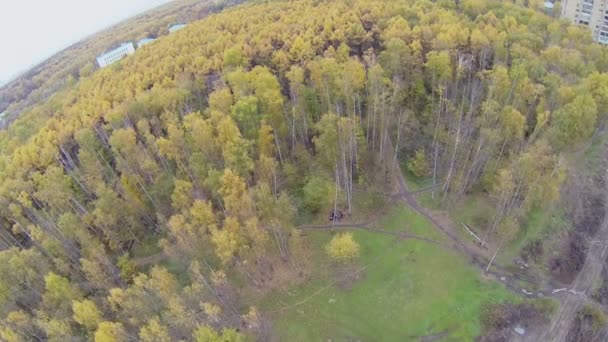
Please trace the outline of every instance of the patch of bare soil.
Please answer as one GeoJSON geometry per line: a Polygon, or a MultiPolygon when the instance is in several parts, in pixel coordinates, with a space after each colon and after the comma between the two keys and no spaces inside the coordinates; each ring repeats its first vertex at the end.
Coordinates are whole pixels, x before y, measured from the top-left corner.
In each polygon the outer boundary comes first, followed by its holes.
{"type": "MultiPolygon", "coordinates": [[[[590,322],[585,311],[588,306],[588,299],[601,276],[603,264],[607,257],[608,235],[608,221],[606,217],[606,190],[605,169],[607,154],[601,160],[602,166],[595,177],[585,177],[575,174],[571,175],[570,180],[563,198],[566,198],[566,207],[574,226],[569,238],[569,246],[559,258],[560,275],[567,275],[572,279],[572,274],[576,275],[570,287],[578,292],[573,295],[569,294],[562,299],[558,310],[551,322],[537,340],[563,342],[591,341],[596,338],[596,333],[591,334],[589,327],[590,322]],[[566,258],[574,258],[575,262],[568,263],[566,258]],[[584,260],[580,261],[583,254],[584,260]]],[[[594,329],[600,333],[604,328],[594,329]]]]}
{"type": "Polygon", "coordinates": [[[589,246],[589,240],[596,235],[600,227],[604,220],[606,212],[606,206],[605,183],[602,177],[597,177],[589,179],[577,180],[572,181],[566,188],[565,195],[569,218],[573,224],[573,228],[564,243],[561,254],[551,260],[549,264],[552,275],[558,280],[564,283],[571,283],[582,269],[589,246]]]}
{"type": "Polygon", "coordinates": [[[603,314],[596,309],[586,306],[577,312],[568,332],[566,340],[575,342],[582,341],[588,342],[605,341],[608,337],[608,333],[605,327],[605,322],[603,314]]]}
{"type": "Polygon", "coordinates": [[[532,261],[538,263],[542,260],[542,256],[543,256],[545,252],[545,248],[542,239],[538,239],[528,242],[522,249],[520,255],[525,262],[532,261]]]}
{"type": "Polygon", "coordinates": [[[608,305],[608,259],[605,259],[602,268],[600,286],[595,293],[592,294],[593,299],[599,303],[604,305],[608,305]]]}
{"type": "Polygon", "coordinates": [[[285,289],[305,282],[309,280],[311,276],[311,249],[305,246],[299,232],[294,232],[295,235],[290,236],[289,249],[290,254],[288,258],[284,259],[279,255],[267,255],[261,256],[251,261],[255,267],[250,267],[246,264],[239,265],[246,277],[255,293],[256,297],[260,298],[264,295],[276,289],[285,289]]]}
{"type": "Polygon", "coordinates": [[[527,332],[537,327],[548,323],[548,308],[538,304],[526,303],[515,304],[506,303],[502,304],[491,304],[486,306],[482,312],[482,320],[485,333],[477,340],[480,342],[505,342],[512,341],[519,336],[513,329],[517,327],[522,329],[527,332]]]}
{"type": "Polygon", "coordinates": [[[278,288],[286,288],[303,283],[310,278],[310,273],[308,268],[300,264],[296,265],[291,261],[284,261],[279,258],[274,258],[262,257],[255,262],[257,270],[253,276],[257,284],[256,285],[265,292],[278,288]]]}
{"type": "Polygon", "coordinates": [[[584,240],[580,234],[570,233],[567,239],[563,242],[560,255],[550,260],[549,265],[551,275],[557,280],[563,283],[568,284],[572,283],[576,276],[581,270],[585,260],[585,256],[587,252],[587,246],[584,240]]]}

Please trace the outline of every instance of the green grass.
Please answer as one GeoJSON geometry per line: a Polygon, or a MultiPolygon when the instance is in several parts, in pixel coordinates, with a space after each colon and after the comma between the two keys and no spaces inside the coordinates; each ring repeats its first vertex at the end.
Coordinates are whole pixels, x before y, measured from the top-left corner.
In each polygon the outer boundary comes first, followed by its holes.
{"type": "MultiPolygon", "coordinates": [[[[359,222],[367,220],[370,216],[380,211],[385,207],[387,202],[386,197],[382,192],[375,190],[377,187],[370,185],[356,187],[352,200],[352,207],[353,209],[351,213],[347,213],[347,204],[342,197],[342,193],[339,196],[337,207],[345,213],[349,222],[359,222]]],[[[328,217],[330,212],[334,210],[333,201],[329,207],[322,208],[317,212],[311,212],[302,206],[301,199],[295,197],[296,207],[298,207],[295,223],[296,225],[317,224],[325,224],[329,223],[328,217]]]]}
{"type": "Polygon", "coordinates": [[[444,209],[442,202],[442,193],[440,193],[441,188],[439,187],[435,194],[435,198],[432,197],[432,191],[427,191],[422,193],[416,194],[417,201],[424,207],[429,209],[438,210],[444,209]]]}
{"type": "Polygon", "coordinates": [[[410,172],[407,166],[407,161],[403,159],[400,163],[401,169],[409,190],[414,191],[429,187],[432,185],[432,177],[425,177],[423,178],[415,176],[414,174],[410,172]]]}
{"type": "Polygon", "coordinates": [[[470,195],[457,202],[450,208],[449,213],[450,217],[452,217],[455,223],[460,225],[463,222],[469,225],[478,233],[482,233],[492,224],[494,217],[494,212],[495,210],[489,199],[484,195],[470,195]]]}
{"type": "MultiPolygon", "coordinates": [[[[510,300],[513,295],[507,292],[502,285],[481,279],[478,270],[468,265],[465,259],[457,253],[426,242],[414,240],[397,240],[392,236],[354,229],[354,236],[361,246],[361,255],[355,268],[366,267],[350,289],[343,289],[335,285],[329,286],[335,279],[335,266],[329,265],[322,249],[332,236],[329,232],[321,231],[310,233],[309,238],[315,250],[314,256],[315,268],[312,280],[303,285],[285,292],[270,294],[259,306],[274,319],[274,328],[282,341],[346,341],[354,338],[366,341],[408,341],[430,334],[447,333],[446,339],[461,341],[472,340],[481,333],[480,310],[485,302],[510,300]]],[[[428,222],[414,213],[405,209],[396,209],[382,223],[383,229],[407,231],[433,238],[440,238],[428,222]]]]}
{"type": "Polygon", "coordinates": [[[447,242],[448,238],[428,222],[425,218],[409,208],[401,206],[395,206],[385,218],[375,226],[371,227],[390,231],[403,232],[435,240],[439,242],[447,242]]]}
{"type": "Polygon", "coordinates": [[[569,228],[563,213],[555,208],[549,209],[534,209],[528,214],[527,221],[515,238],[503,252],[498,259],[507,262],[512,262],[513,259],[518,258],[520,252],[527,243],[538,239],[549,240],[553,237],[559,237],[561,232],[565,231],[569,228]]]}

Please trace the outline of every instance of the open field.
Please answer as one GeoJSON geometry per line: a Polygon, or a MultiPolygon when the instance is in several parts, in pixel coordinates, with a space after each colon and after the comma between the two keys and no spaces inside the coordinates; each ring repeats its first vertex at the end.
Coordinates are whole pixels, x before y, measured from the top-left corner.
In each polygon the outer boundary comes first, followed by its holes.
{"type": "MultiPolygon", "coordinates": [[[[361,245],[361,255],[356,265],[345,268],[325,263],[323,246],[332,238],[330,231],[318,231],[307,233],[315,252],[316,269],[311,281],[302,286],[268,296],[262,304],[263,311],[270,312],[274,319],[275,330],[282,340],[297,341],[344,341],[355,337],[362,340],[402,341],[428,335],[443,334],[449,340],[470,340],[481,333],[480,310],[485,303],[502,301],[514,298],[501,285],[481,279],[476,270],[467,264],[464,258],[452,251],[423,241],[411,240],[399,240],[394,237],[367,231],[356,230],[353,235],[361,245]]],[[[441,238],[430,224],[418,215],[406,209],[399,208],[394,210],[380,224],[384,230],[399,230],[435,239],[441,238]]]]}

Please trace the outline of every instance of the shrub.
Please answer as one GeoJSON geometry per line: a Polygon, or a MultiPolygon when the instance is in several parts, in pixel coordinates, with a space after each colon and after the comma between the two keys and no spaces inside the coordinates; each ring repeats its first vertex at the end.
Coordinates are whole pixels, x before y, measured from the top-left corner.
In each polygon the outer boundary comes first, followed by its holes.
{"type": "Polygon", "coordinates": [[[333,237],[332,239],[326,247],[327,253],[335,260],[342,263],[351,261],[357,257],[358,257],[360,248],[358,243],[354,239],[352,233],[342,233],[333,237]]]}

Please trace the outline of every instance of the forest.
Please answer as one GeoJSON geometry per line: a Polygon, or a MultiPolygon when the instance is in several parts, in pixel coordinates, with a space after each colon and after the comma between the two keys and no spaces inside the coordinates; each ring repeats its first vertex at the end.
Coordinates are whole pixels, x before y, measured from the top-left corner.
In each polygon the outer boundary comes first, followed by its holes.
{"type": "MultiPolygon", "coordinates": [[[[437,0],[337,1],[297,0],[293,1],[251,1],[211,15],[145,47],[115,65],[82,76],[46,100],[38,102],[0,133],[0,341],[207,341],[288,340],[277,327],[278,316],[265,308],[264,298],[311,281],[319,258],[339,269],[351,267],[367,252],[362,235],[332,231],[332,241],[316,252],[313,237],[303,226],[348,224],[389,210],[396,172],[427,183],[427,202],[436,210],[446,210],[458,203],[481,197],[484,209],[474,228],[493,263],[502,264],[501,256],[525,233],[533,215],[559,207],[573,190],[573,171],[586,167],[578,159],[604,131],[608,105],[608,50],[592,41],[589,31],[544,14],[540,1],[437,0]]],[[[475,322],[489,321],[475,311],[475,322]]]]}
{"type": "MultiPolygon", "coordinates": [[[[126,41],[136,41],[148,37],[155,38],[168,34],[168,27],[177,22],[182,22],[186,23],[203,18],[209,14],[220,11],[224,7],[236,4],[243,0],[200,1],[194,0],[174,0],[169,3],[134,17],[84,39],[72,45],[22,74],[6,84],[0,85],[0,113],[6,112],[0,126],[6,125],[5,121],[12,121],[18,117],[30,107],[45,101],[56,93],[72,87],[80,77],[88,77],[96,70],[95,57],[104,51],[111,49],[126,41]]],[[[41,114],[29,115],[29,120],[35,120],[41,114]]]]}

